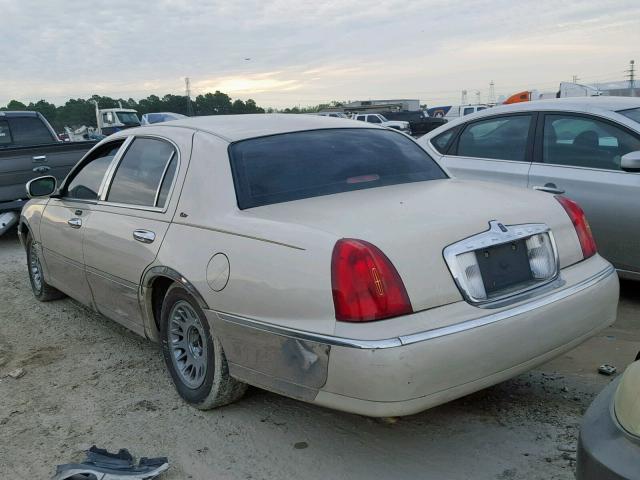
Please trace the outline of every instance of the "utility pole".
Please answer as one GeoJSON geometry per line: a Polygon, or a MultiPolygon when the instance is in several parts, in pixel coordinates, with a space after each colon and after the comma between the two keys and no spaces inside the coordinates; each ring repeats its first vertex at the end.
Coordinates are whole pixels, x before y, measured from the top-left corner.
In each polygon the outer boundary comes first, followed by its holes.
{"type": "Polygon", "coordinates": [[[629,66],[629,70],[626,71],[629,82],[630,96],[634,97],[635,95],[635,64],[634,60],[631,60],[629,66]]]}
{"type": "Polygon", "coordinates": [[[190,79],[189,77],[185,77],[185,91],[187,99],[187,115],[189,116],[193,116],[193,108],[191,98],[190,79]]]}
{"type": "Polygon", "coordinates": [[[461,101],[461,105],[466,105],[467,103],[467,90],[462,90],[461,101]]]}
{"type": "Polygon", "coordinates": [[[578,82],[579,78],[577,75],[573,75],[572,78],[572,83],[576,84],[578,82]]]}
{"type": "Polygon", "coordinates": [[[476,95],[476,104],[480,104],[481,102],[481,93],[478,89],[475,93],[476,95]]]}

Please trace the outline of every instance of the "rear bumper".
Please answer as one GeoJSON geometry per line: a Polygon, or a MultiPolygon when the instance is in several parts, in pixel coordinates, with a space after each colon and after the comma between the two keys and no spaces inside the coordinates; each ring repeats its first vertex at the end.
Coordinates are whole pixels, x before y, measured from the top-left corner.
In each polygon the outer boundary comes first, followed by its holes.
{"type": "Polygon", "coordinates": [[[640,439],[635,439],[626,433],[618,423],[612,410],[613,398],[621,377],[617,378],[599,394],[588,409],[583,420],[578,445],[576,476],[577,480],[640,480],[640,439]]]}
{"type": "MultiPolygon", "coordinates": [[[[208,311],[208,316],[221,340],[233,375],[249,383],[290,396],[340,410],[371,416],[392,416],[412,414],[473,392],[520,374],[574,347],[615,321],[618,297],[618,280],[614,270],[607,262],[598,257],[568,268],[574,271],[567,278],[579,279],[540,297],[497,311],[472,307],[473,317],[437,328],[381,339],[357,339],[323,335],[279,327],[223,313],[208,311]]],[[[421,319],[426,313],[420,312],[407,317],[407,322],[421,319]]],[[[442,315],[449,310],[442,306],[442,315]]]]}

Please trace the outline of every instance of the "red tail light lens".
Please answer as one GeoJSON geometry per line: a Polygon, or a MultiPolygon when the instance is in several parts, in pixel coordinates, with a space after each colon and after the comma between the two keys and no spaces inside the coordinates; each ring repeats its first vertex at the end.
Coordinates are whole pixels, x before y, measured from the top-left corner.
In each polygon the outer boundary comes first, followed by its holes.
{"type": "Polygon", "coordinates": [[[595,255],[597,248],[590,227],[583,210],[576,202],[566,197],[560,196],[555,197],[564,208],[571,220],[574,226],[582,249],[583,255],[585,259],[595,255]]]}
{"type": "Polygon", "coordinates": [[[365,241],[353,239],[341,239],[335,245],[332,257],[332,287],[336,319],[341,321],[360,322],[379,320],[396,316],[412,313],[412,307],[403,283],[396,269],[387,257],[375,246],[365,241]]]}

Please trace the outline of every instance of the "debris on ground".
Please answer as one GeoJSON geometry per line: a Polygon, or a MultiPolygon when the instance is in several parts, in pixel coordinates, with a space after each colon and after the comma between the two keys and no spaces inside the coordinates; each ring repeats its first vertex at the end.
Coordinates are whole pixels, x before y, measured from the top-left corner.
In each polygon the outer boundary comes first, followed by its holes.
{"type": "Polygon", "coordinates": [[[618,369],[614,366],[606,364],[602,364],[598,369],[598,373],[609,376],[615,374],[617,370],[618,369]]]}
{"type": "Polygon", "coordinates": [[[110,453],[105,449],[101,449],[93,445],[86,453],[86,460],[79,464],[71,464],[59,465],[56,470],[56,474],[52,480],[72,480],[90,478],[98,478],[102,480],[122,480],[126,479],[137,480],[149,480],[155,478],[169,468],[167,457],[148,458],[143,456],[136,466],[134,459],[127,449],[120,449],[118,453],[110,453]]]}
{"type": "Polygon", "coordinates": [[[559,445],[557,448],[559,451],[573,453],[577,451],[576,447],[574,445],[570,445],[564,444],[563,445],[559,445]]]}
{"type": "Polygon", "coordinates": [[[18,368],[14,370],[13,370],[8,373],[8,376],[15,379],[18,379],[24,376],[26,372],[23,368],[18,368]]]}

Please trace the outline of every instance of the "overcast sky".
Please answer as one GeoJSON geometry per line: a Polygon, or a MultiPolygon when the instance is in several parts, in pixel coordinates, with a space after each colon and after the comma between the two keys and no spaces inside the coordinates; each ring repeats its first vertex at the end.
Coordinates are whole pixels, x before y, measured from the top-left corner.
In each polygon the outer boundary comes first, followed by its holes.
{"type": "Polygon", "coordinates": [[[94,94],[137,99],[153,94],[184,93],[184,76],[191,77],[193,95],[220,90],[238,99],[254,98],[260,106],[312,105],[333,100],[380,98],[418,98],[432,106],[459,102],[461,89],[468,89],[471,101],[479,89],[484,102],[492,79],[498,96],[525,89],[556,90],[559,82],[576,75],[585,83],[623,79],[630,59],[640,60],[640,0],[517,1],[369,0],[184,1],[174,0],[111,0],[97,3],[85,0],[0,0],[0,106],[14,98],[26,102],[44,98],[57,104],[71,97],[87,97],[94,94]]]}

